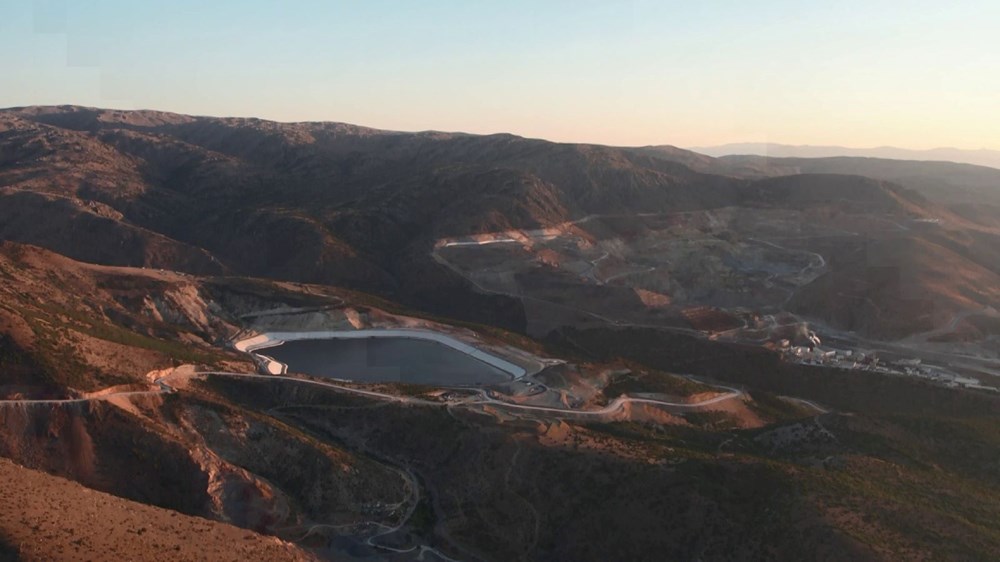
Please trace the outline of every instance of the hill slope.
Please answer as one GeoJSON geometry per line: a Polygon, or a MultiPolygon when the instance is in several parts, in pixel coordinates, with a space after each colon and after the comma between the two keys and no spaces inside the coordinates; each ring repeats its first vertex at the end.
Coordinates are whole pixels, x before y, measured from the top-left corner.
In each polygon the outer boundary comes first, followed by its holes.
{"type": "MultiPolygon", "coordinates": [[[[301,553],[255,533],[271,533],[327,558],[388,554],[362,542],[377,529],[390,529],[405,518],[402,532],[378,540],[389,545],[427,544],[453,557],[498,560],[701,558],[707,560],[780,558],[892,560],[919,557],[960,560],[986,557],[998,547],[997,397],[935,388],[908,380],[859,374],[803,372],[804,367],[775,365],[773,354],[739,355],[721,343],[697,340],[705,353],[690,358],[725,363],[728,374],[780,393],[824,394],[853,415],[823,414],[757,391],[739,404],[775,421],[770,426],[739,430],[722,411],[706,411],[641,423],[561,419],[530,411],[513,417],[483,409],[386,402],[280,377],[247,379],[212,376],[162,391],[115,396],[123,387],[106,388],[102,399],[67,402],[0,401],[0,455],[116,496],[87,492],[78,485],[0,462],[8,486],[0,498],[11,505],[0,519],[0,552],[21,550],[29,559],[75,558],[89,548],[110,548],[127,556],[135,548],[176,547],[162,531],[193,533],[177,552],[215,552],[219,538],[238,537],[233,556],[275,546],[278,555],[301,553]],[[82,528],[82,518],[101,520],[82,528]]],[[[17,394],[44,386],[51,392],[79,395],[74,386],[107,384],[96,361],[137,389],[142,368],[171,364],[183,350],[238,369],[239,359],[205,341],[238,325],[241,313],[300,305],[333,306],[335,289],[232,278],[197,278],[171,273],[83,264],[41,249],[8,243],[1,247],[6,324],[0,330],[21,357],[17,394]],[[35,364],[37,339],[51,341],[65,349],[59,361],[84,365],[81,379],[64,379],[58,365],[35,364]],[[117,342],[116,354],[98,355],[102,340],[117,342]],[[19,320],[36,340],[20,343],[19,320]],[[198,320],[205,309],[215,320],[198,320]]],[[[575,334],[575,341],[589,352],[617,356],[638,351],[636,359],[664,368],[661,354],[683,353],[687,343],[632,329],[575,334]]]]}
{"type": "Polygon", "coordinates": [[[801,210],[826,203],[833,188],[863,209],[874,192],[884,192],[911,216],[932,216],[936,211],[910,193],[885,184],[873,190],[864,178],[844,177],[832,184],[813,175],[790,176],[778,192],[778,184],[731,177],[711,159],[671,147],[624,148],[553,143],[504,135],[482,136],[440,133],[396,133],[334,123],[277,123],[258,120],[196,117],[149,111],[130,112],[64,106],[8,109],[0,113],[0,238],[39,245],[77,259],[105,264],[143,266],[205,274],[229,273],[350,286],[446,314],[468,316],[523,330],[523,315],[509,298],[481,295],[451,271],[430,259],[430,250],[440,238],[510,230],[549,227],[594,214],[628,214],[698,211],[737,205],[767,208],[780,204],[801,210]]]}
{"type": "Polygon", "coordinates": [[[750,176],[775,176],[808,173],[843,174],[859,175],[896,183],[917,191],[930,198],[949,206],[977,204],[1000,205],[1000,170],[990,167],[948,162],[895,160],[878,158],[840,157],[816,158],[785,158],[754,156],[723,156],[709,164],[719,171],[727,170],[731,173],[750,176]]]}
{"type": "Polygon", "coordinates": [[[694,152],[715,157],[735,155],[746,155],[765,156],[777,158],[829,158],[844,157],[885,159],[917,161],[953,162],[1000,168],[1000,151],[983,149],[977,150],[967,150],[951,148],[941,148],[922,150],[903,149],[892,147],[860,148],[851,148],[839,146],[801,146],[770,143],[735,143],[720,146],[691,148],[694,152]]]}
{"type": "Polygon", "coordinates": [[[49,561],[90,560],[163,560],[196,559],[241,561],[250,559],[302,561],[316,559],[312,555],[290,544],[226,524],[180,514],[94,491],[71,481],[18,466],[5,459],[0,459],[0,475],[4,482],[0,495],[0,536],[6,545],[7,553],[0,546],[0,560],[49,561]]]}

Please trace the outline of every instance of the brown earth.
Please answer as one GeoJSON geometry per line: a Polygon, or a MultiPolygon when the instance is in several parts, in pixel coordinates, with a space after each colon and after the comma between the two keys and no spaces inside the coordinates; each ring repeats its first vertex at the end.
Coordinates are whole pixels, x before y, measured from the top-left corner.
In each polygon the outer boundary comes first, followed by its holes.
{"type": "Polygon", "coordinates": [[[6,459],[0,459],[0,476],[5,484],[0,487],[0,539],[6,547],[0,547],[0,559],[14,559],[33,561],[201,560],[206,561],[287,560],[315,560],[313,555],[289,543],[230,525],[151,506],[96,491],[66,479],[18,466],[6,459]]]}

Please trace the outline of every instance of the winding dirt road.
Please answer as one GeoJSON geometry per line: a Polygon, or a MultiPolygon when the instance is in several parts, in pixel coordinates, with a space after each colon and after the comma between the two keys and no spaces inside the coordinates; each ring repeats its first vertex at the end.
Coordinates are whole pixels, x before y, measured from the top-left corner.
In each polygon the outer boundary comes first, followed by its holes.
{"type": "MultiPolygon", "coordinates": [[[[619,396],[603,408],[591,410],[580,410],[513,403],[494,398],[487,390],[477,389],[479,400],[444,402],[428,400],[410,396],[401,396],[356,388],[323,381],[282,376],[209,371],[211,372],[181,373],[180,376],[192,377],[201,377],[210,375],[240,378],[276,380],[286,382],[294,382],[332,389],[336,391],[405,404],[437,407],[458,406],[471,406],[485,404],[511,409],[547,412],[555,414],[592,416],[602,416],[617,412],[627,404],[636,403],[678,408],[699,408],[709,406],[726,400],[742,398],[744,392],[738,389],[719,385],[715,385],[730,392],[697,402],[689,403],[623,396],[619,396]]],[[[173,373],[156,380],[157,384],[167,385],[166,380],[179,374],[173,373]]]]}
{"type": "Polygon", "coordinates": [[[37,404],[68,404],[110,400],[116,398],[124,398],[174,393],[179,391],[168,382],[178,378],[202,378],[208,376],[215,376],[288,382],[316,386],[331,389],[335,391],[404,404],[437,407],[473,406],[485,404],[502,408],[576,416],[603,416],[617,412],[627,404],[648,404],[673,408],[689,409],[706,407],[726,400],[742,398],[743,390],[730,387],[714,385],[729,392],[697,402],[688,403],[624,396],[619,396],[603,408],[588,410],[580,410],[513,403],[494,398],[487,390],[477,389],[478,399],[449,402],[433,401],[410,396],[397,395],[356,388],[335,383],[294,377],[217,371],[175,371],[157,379],[153,383],[159,388],[142,391],[109,392],[98,396],[64,399],[46,399],[34,400],[28,399],[0,400],[0,404],[22,405],[37,404]]]}

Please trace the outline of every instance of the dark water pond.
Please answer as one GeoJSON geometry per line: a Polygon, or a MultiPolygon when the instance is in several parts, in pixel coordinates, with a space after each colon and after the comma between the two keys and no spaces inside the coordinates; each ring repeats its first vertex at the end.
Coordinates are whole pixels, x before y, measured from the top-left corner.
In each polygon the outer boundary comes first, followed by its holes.
{"type": "Polygon", "coordinates": [[[507,373],[457,350],[433,341],[399,337],[379,337],[375,338],[304,340],[289,341],[279,346],[262,350],[260,352],[288,365],[288,371],[323,377],[328,377],[363,382],[395,382],[438,385],[464,385],[498,383],[511,379],[507,373]]]}

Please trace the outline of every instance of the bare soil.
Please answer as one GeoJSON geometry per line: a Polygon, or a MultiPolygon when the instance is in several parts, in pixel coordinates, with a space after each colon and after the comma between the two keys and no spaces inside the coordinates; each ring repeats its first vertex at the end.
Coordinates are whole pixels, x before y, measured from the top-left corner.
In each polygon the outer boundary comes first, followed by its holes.
{"type": "Polygon", "coordinates": [[[10,551],[26,561],[120,560],[192,560],[231,561],[262,560],[287,561],[314,560],[313,556],[289,543],[229,525],[130,501],[86,488],[74,482],[19,466],[6,459],[0,459],[0,477],[4,483],[0,488],[0,535],[10,551]]]}

